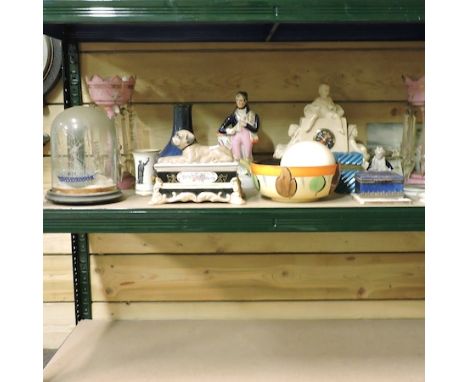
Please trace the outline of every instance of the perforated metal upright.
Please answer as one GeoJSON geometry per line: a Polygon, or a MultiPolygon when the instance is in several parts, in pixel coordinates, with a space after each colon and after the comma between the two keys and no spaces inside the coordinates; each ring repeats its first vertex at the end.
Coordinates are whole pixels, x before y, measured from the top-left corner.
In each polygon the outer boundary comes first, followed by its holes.
{"type": "MultiPolygon", "coordinates": [[[[90,271],[90,265],[88,241],[88,237],[86,233],[71,233],[72,258],[75,313],[75,319],[76,323],[83,319],[92,319],[91,302],[90,271]]],[[[63,80],[63,85],[64,107],[67,108],[74,106],[82,105],[82,100],[81,81],[79,60],[78,43],[70,40],[65,29],[65,32],[62,40],[63,58],[62,74],[63,80]]]]}

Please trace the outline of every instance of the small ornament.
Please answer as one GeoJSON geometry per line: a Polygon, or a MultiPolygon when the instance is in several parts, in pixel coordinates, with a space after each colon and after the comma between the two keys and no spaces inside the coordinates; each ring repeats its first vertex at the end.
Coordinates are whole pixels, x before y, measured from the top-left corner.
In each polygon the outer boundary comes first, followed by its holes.
{"type": "Polygon", "coordinates": [[[160,150],[153,150],[150,149],[146,150],[137,150],[133,152],[134,161],[136,178],[135,181],[135,192],[136,194],[144,196],[152,194],[154,179],[154,165],[160,150]]]}
{"type": "Polygon", "coordinates": [[[329,150],[333,148],[336,142],[336,140],[335,136],[330,130],[326,129],[320,129],[322,130],[318,130],[315,136],[314,140],[323,144],[329,148],[329,150]]]}
{"type": "Polygon", "coordinates": [[[238,161],[242,159],[249,161],[253,160],[252,150],[253,146],[258,140],[257,133],[259,129],[259,116],[251,110],[248,104],[248,95],[246,91],[241,91],[236,94],[235,100],[236,102],[236,108],[224,121],[218,130],[220,134],[219,140],[221,144],[230,148],[235,160],[238,161]]]}
{"type": "Polygon", "coordinates": [[[393,167],[387,159],[386,161],[385,155],[385,151],[382,146],[377,146],[375,150],[375,154],[368,169],[368,170],[377,171],[389,171],[393,170],[393,167]]]}

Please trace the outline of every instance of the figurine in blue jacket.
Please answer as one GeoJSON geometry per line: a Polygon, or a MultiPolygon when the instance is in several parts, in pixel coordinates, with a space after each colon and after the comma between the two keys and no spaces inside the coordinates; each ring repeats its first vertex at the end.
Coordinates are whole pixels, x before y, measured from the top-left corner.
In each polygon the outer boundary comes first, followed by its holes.
{"type": "Polygon", "coordinates": [[[226,135],[230,137],[231,145],[231,149],[234,159],[238,161],[242,159],[250,161],[253,158],[252,153],[253,144],[258,140],[257,134],[259,127],[259,119],[257,114],[250,110],[248,103],[248,94],[244,91],[239,91],[236,95],[235,99],[236,103],[236,109],[227,117],[218,130],[222,134],[226,135]]]}

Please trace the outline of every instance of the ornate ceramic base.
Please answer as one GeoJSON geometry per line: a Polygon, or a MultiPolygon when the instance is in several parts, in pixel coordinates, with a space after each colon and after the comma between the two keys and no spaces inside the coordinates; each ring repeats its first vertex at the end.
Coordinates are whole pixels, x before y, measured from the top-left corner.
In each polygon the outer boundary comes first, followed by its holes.
{"type": "Polygon", "coordinates": [[[232,163],[200,164],[186,164],[182,165],[172,164],[155,164],[155,168],[157,175],[153,189],[153,195],[149,204],[161,204],[177,202],[219,202],[235,204],[244,204],[243,194],[237,174],[238,163],[234,162],[232,163]]]}
{"type": "Polygon", "coordinates": [[[174,191],[170,193],[162,193],[158,191],[154,191],[150,204],[161,204],[177,202],[194,202],[198,203],[203,202],[222,202],[240,205],[246,203],[239,192],[225,193],[221,192],[215,193],[213,192],[201,191],[197,193],[193,192],[186,192],[188,191],[178,192],[174,191]]]}

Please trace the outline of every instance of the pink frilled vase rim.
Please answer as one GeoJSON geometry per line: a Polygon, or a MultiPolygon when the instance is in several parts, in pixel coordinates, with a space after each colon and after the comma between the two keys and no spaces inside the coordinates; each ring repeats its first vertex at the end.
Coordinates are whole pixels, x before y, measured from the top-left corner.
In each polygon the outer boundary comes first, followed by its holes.
{"type": "Polygon", "coordinates": [[[131,75],[122,77],[118,75],[116,75],[109,77],[102,77],[96,74],[89,76],[91,77],[86,76],[85,79],[92,101],[96,104],[105,108],[108,117],[111,119],[119,112],[120,108],[131,100],[135,88],[136,76],[131,75]]]}
{"type": "Polygon", "coordinates": [[[101,85],[116,84],[135,85],[136,80],[136,76],[130,75],[132,76],[126,76],[120,77],[122,76],[115,75],[111,77],[102,77],[96,74],[94,74],[89,77],[87,75],[85,78],[87,85],[101,85]],[[125,77],[127,79],[122,79],[125,77]]]}

